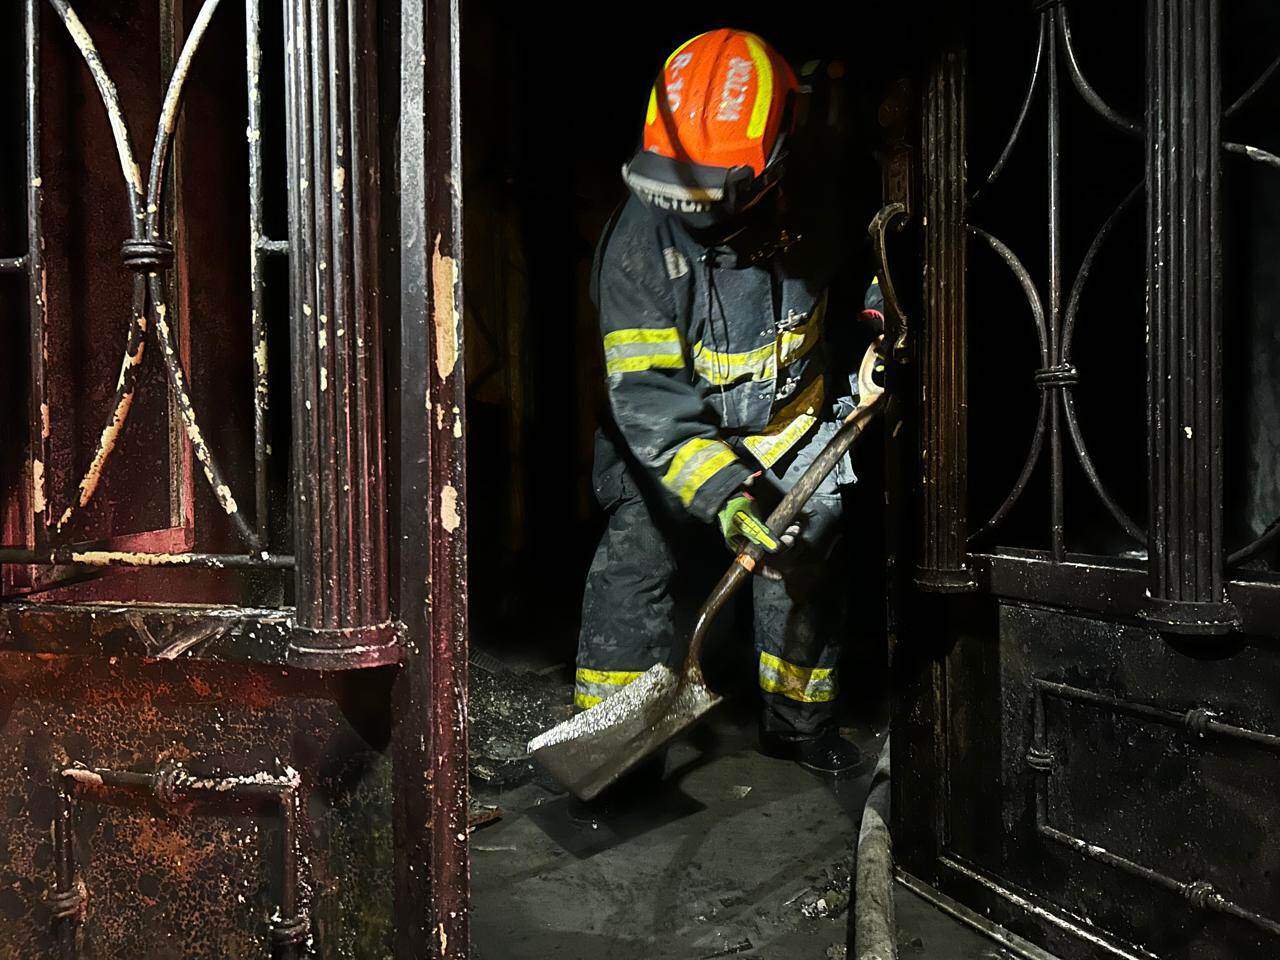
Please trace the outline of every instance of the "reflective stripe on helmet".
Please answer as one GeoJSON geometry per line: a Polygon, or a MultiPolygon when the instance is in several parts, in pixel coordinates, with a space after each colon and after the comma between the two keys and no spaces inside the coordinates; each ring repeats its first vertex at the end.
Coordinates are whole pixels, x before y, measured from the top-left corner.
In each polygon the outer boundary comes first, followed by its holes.
{"type": "Polygon", "coordinates": [[[747,130],[747,136],[752,139],[760,139],[765,131],[772,101],[774,80],[771,61],[759,38],[748,33],[744,38],[755,66],[758,78],[756,96],[747,130]]]}

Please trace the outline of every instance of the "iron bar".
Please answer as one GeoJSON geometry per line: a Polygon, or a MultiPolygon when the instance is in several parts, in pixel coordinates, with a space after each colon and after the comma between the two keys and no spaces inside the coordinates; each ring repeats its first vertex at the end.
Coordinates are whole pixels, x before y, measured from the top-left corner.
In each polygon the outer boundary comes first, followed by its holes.
{"type": "Polygon", "coordinates": [[[190,65],[220,0],[205,0],[188,35],[168,82],[153,144],[148,184],[144,186],[141,170],[135,161],[117,91],[86,29],[66,0],[50,0],[82,55],[103,101],[119,154],[131,213],[132,234],[121,251],[125,266],[135,272],[133,315],[113,406],[89,466],[80,482],[76,501],[68,506],[58,522],[59,531],[69,522],[76,509],[85,507],[97,489],[103,470],[123,430],[133,402],[145,346],[148,295],[165,370],[194,454],[201,464],[215,498],[226,514],[239,538],[251,547],[258,547],[257,537],[244,519],[201,432],[171,330],[161,275],[172,265],[173,245],[161,235],[161,210],[165,182],[164,171],[190,65]]]}
{"type": "MultiPolygon", "coordinates": [[[[251,381],[254,445],[254,527],[259,543],[267,544],[270,534],[268,491],[269,467],[269,401],[270,397],[268,331],[265,310],[265,282],[260,261],[266,243],[263,219],[263,171],[261,93],[261,41],[260,0],[245,1],[248,171],[249,185],[249,250],[251,309],[250,331],[252,376],[251,381]]],[[[287,256],[287,242],[283,251],[287,256]]]]}
{"type": "Polygon", "coordinates": [[[1218,0],[1148,0],[1147,180],[1148,184],[1148,366],[1150,521],[1150,620],[1167,631],[1194,634],[1222,634],[1235,628],[1238,616],[1226,597],[1223,537],[1223,482],[1221,89],[1218,0]]]}
{"type": "Polygon", "coordinates": [[[264,552],[243,555],[237,554],[185,553],[154,553],[98,549],[88,546],[59,546],[44,549],[12,546],[0,546],[0,563],[45,565],[127,566],[134,567],[191,567],[213,569],[293,569],[294,557],[264,552]]]}
{"type": "Polygon", "coordinates": [[[0,258],[0,273],[14,273],[27,274],[27,259],[25,255],[18,257],[0,258]]]}
{"type": "Polygon", "coordinates": [[[278,908],[270,920],[271,957],[275,960],[300,960],[307,955],[311,921],[304,895],[299,857],[301,777],[290,768],[281,777],[260,772],[246,776],[195,773],[179,762],[165,761],[149,772],[70,766],[59,772],[65,795],[90,798],[98,802],[119,804],[146,799],[165,807],[203,814],[217,814],[229,807],[261,813],[273,813],[279,818],[282,879],[278,908]]]}
{"type": "Polygon", "coordinates": [[[1009,137],[997,161],[983,183],[971,197],[970,204],[976,203],[983,190],[995,182],[1003,171],[1020,139],[1038,87],[1043,65],[1048,29],[1047,14],[1041,13],[1039,20],[1038,40],[1030,79],[1016,120],[1009,137]]]}
{"type": "MultiPolygon", "coordinates": [[[[56,525],[60,532],[77,511],[89,503],[97,489],[104,469],[126,424],[131,411],[145,350],[145,337],[147,322],[145,280],[140,272],[133,278],[133,298],[124,354],[111,409],[90,462],[78,484],[74,500],[67,505],[56,525]]],[[[142,202],[145,193],[140,170],[136,162],[115,85],[103,65],[91,38],[75,13],[66,0],[50,0],[82,57],[99,92],[113,136],[120,164],[130,216],[132,243],[143,243],[146,239],[142,202]]]]}
{"type": "Polygon", "coordinates": [[[1066,59],[1069,74],[1077,90],[1089,106],[1100,116],[1117,129],[1130,136],[1140,139],[1143,135],[1143,130],[1140,124],[1111,107],[1088,81],[1079,63],[1073,41],[1067,3],[1056,6],[1050,15],[1059,18],[1062,49],[1066,59]]]}
{"type": "Polygon", "coordinates": [[[87,894],[83,881],[77,876],[74,840],[74,806],[62,783],[57,783],[52,835],[55,865],[55,889],[49,900],[50,911],[62,960],[74,960],[78,955],[77,931],[83,920],[87,894]]]}
{"type": "Polygon", "coordinates": [[[145,268],[149,289],[154,327],[166,373],[192,450],[204,473],[216,500],[229,519],[239,539],[252,549],[260,546],[259,538],[244,517],[200,428],[180,356],[171,329],[162,274],[172,263],[172,244],[163,236],[161,213],[167,160],[191,65],[220,0],[204,0],[180,52],[165,92],[152,149],[146,198],[145,232],[146,244],[137,244],[131,268],[145,268]]]}
{"type": "Polygon", "coordinates": [[[1220,722],[1210,710],[1200,707],[1180,713],[1037,677],[1034,681],[1033,708],[1033,743],[1025,759],[1035,773],[1036,827],[1039,835],[1064,846],[1087,858],[1141,879],[1182,897],[1199,909],[1208,909],[1246,921],[1271,934],[1280,935],[1280,924],[1225,898],[1207,881],[1184,882],[1052,826],[1049,822],[1047,788],[1056,760],[1047,747],[1044,700],[1046,695],[1094,706],[1140,719],[1183,729],[1193,738],[1215,735],[1245,742],[1280,753],[1280,736],[1220,722]]]}
{"type": "Polygon", "coordinates": [[[1245,107],[1260,90],[1267,84],[1280,68],[1280,57],[1277,57],[1263,72],[1254,83],[1231,104],[1224,112],[1224,120],[1232,117],[1245,107]]]}
{"type": "Polygon", "coordinates": [[[1060,698],[1088,703],[1167,725],[1183,727],[1193,735],[1213,734],[1250,743],[1280,753],[1280,736],[1220,722],[1211,710],[1200,706],[1182,713],[1133,701],[1125,700],[1079,687],[1038,678],[1035,682],[1037,688],[1060,698]]]}
{"type": "Polygon", "coordinates": [[[290,252],[290,246],[288,240],[271,240],[260,236],[257,246],[260,252],[270,255],[277,256],[288,256],[290,252]]]}
{"type": "Polygon", "coordinates": [[[968,228],[969,232],[983,241],[997,254],[1015,276],[1026,298],[1032,313],[1032,318],[1037,336],[1042,366],[1048,367],[1052,360],[1052,349],[1044,305],[1030,273],[1015,252],[992,234],[980,227],[970,224],[968,228]]]}
{"type": "MultiPolygon", "coordinates": [[[[1048,326],[1042,301],[1030,273],[1012,249],[984,229],[970,224],[969,232],[982,240],[1003,260],[1018,281],[1030,308],[1038,342],[1042,370],[1050,367],[1051,349],[1048,326]]],[[[971,544],[998,526],[1021,497],[1039,461],[1048,427],[1050,391],[1043,390],[1031,445],[1020,474],[1010,492],[989,520],[967,540],[971,544]]]]}
{"type": "MultiPolygon", "coordinates": [[[[1071,349],[1083,291],[1090,277],[1098,255],[1120,218],[1143,192],[1146,183],[1138,183],[1121,202],[1097,232],[1081,264],[1070,293],[1063,323],[1060,351],[1061,363],[1067,366],[1071,365],[1071,349]]],[[[1117,503],[1106,488],[1087,449],[1077,417],[1073,392],[1069,389],[1062,391],[1064,420],[1079,463],[1095,492],[1105,507],[1127,535],[1140,543],[1146,543],[1146,534],[1117,503]]]]}
{"type": "Polygon", "coordinates": [[[1280,156],[1254,146],[1232,142],[1224,142],[1223,147],[1226,151],[1240,155],[1255,162],[1262,163],[1280,170],[1280,156]]]}
{"type": "Polygon", "coordinates": [[[41,546],[47,541],[50,522],[48,482],[50,427],[46,362],[48,330],[43,225],[43,189],[40,140],[40,78],[41,8],[38,0],[24,0],[26,229],[26,254],[16,261],[17,268],[26,272],[29,369],[28,425],[29,469],[31,521],[28,530],[34,545],[41,546]]]}
{"type": "Polygon", "coordinates": [[[1090,484],[1105,508],[1129,537],[1139,544],[1146,544],[1147,534],[1114,499],[1103,483],[1087,447],[1079,424],[1073,395],[1069,391],[1063,393],[1063,413],[1068,434],[1077,455],[1077,459],[1090,484]]]}
{"type": "Polygon", "coordinates": [[[1075,327],[1084,290],[1090,278],[1099,253],[1121,217],[1144,191],[1146,185],[1144,181],[1138,183],[1121,202],[1098,230],[1082,262],[1069,295],[1063,327],[1061,357],[1065,361],[1070,362],[1075,327]]]}
{"type": "Polygon", "coordinates": [[[1228,558],[1228,566],[1234,566],[1252,559],[1280,538],[1280,517],[1271,522],[1261,535],[1249,544],[1231,554],[1228,558]]]}
{"type": "Polygon", "coordinates": [[[1049,397],[1048,391],[1042,391],[1032,441],[1022,468],[1009,494],[986,523],[968,538],[968,542],[971,546],[996,528],[1004,519],[1022,496],[1041,457],[1047,428],[1049,397]]]}
{"type": "MultiPolygon", "coordinates": [[[[1048,54],[1048,125],[1047,144],[1048,166],[1048,255],[1049,265],[1048,326],[1049,353],[1052,363],[1057,364],[1061,359],[1062,248],[1061,165],[1061,99],[1058,60],[1059,17],[1065,17],[1065,8],[1059,4],[1046,10],[1050,40],[1048,54]]],[[[1049,394],[1049,419],[1048,436],[1051,475],[1050,480],[1051,511],[1050,548],[1056,560],[1065,557],[1064,480],[1061,428],[1062,390],[1051,390],[1049,394]]]]}

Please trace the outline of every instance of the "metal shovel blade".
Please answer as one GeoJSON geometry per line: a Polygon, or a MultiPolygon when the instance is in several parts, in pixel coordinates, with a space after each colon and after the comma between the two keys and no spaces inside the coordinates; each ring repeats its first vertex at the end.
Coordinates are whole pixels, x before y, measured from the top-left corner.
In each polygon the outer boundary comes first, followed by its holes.
{"type": "Polygon", "coordinates": [[[677,734],[693,724],[721,701],[721,697],[707,688],[700,675],[680,674],[663,664],[656,665],[604,701],[533,739],[528,746],[529,754],[578,798],[589,801],[635,764],[677,734]]]}

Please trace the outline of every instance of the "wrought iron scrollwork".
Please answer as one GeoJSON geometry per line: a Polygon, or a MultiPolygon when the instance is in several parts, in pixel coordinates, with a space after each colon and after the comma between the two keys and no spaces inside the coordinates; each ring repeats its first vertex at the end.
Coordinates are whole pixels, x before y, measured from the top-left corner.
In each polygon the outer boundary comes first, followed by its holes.
{"type": "Polygon", "coordinates": [[[1075,406],[1074,390],[1080,379],[1071,351],[1081,297],[1103,245],[1142,191],[1141,183],[1125,197],[1097,232],[1073,282],[1065,308],[1063,304],[1060,141],[1061,109],[1061,57],[1075,89],[1090,108],[1107,123],[1131,136],[1142,137],[1142,126],[1112,107],[1087,78],[1078,56],[1066,2],[1038,4],[1037,45],[1027,86],[1013,128],[990,173],[969,201],[973,208],[985,190],[998,181],[1025,132],[1032,108],[1042,85],[1047,88],[1049,191],[1049,275],[1047,297],[1042,296],[1034,278],[1014,251],[986,230],[970,224],[970,234],[992,250],[1015,277],[1026,299],[1037,338],[1040,364],[1033,377],[1042,394],[1028,453],[1013,486],[991,517],[971,534],[970,545],[979,542],[999,526],[1021,498],[1040,461],[1048,441],[1051,463],[1051,551],[1059,560],[1066,556],[1063,479],[1063,428],[1077,460],[1095,494],[1126,535],[1142,544],[1146,535],[1109,493],[1088,451],[1075,406]]]}
{"type": "Polygon", "coordinates": [[[44,187],[40,161],[40,88],[41,0],[24,0],[27,206],[27,251],[21,256],[0,259],[0,271],[26,274],[29,297],[29,451],[26,535],[33,547],[0,546],[0,563],[109,565],[185,565],[191,555],[88,549],[66,541],[75,516],[92,502],[125,431],[136,396],[149,338],[155,341],[185,437],[217,502],[248,554],[207,557],[209,567],[290,566],[293,558],[266,554],[268,519],[267,337],[260,256],[289,254],[289,242],[265,237],[262,224],[261,129],[257,0],[246,1],[250,185],[250,276],[252,303],[254,446],[254,506],[251,525],[203,434],[189,388],[189,378],[174,337],[179,318],[166,298],[166,274],[174,263],[174,249],[165,222],[166,170],[190,70],[221,0],[205,0],[194,19],[167,81],[145,176],[136,159],[119,94],[89,32],[68,0],[48,1],[83,60],[105,110],[120,167],[131,229],[121,248],[122,266],[132,274],[132,298],[122,361],[111,403],[94,449],[67,503],[55,511],[47,473],[52,439],[57,427],[46,390],[45,344],[49,335],[44,270],[42,211],[44,187]]]}
{"type": "Polygon", "coordinates": [[[55,526],[60,532],[75,514],[90,502],[126,423],[132,407],[145,350],[148,316],[187,436],[217,502],[229,518],[240,540],[251,549],[261,549],[261,539],[244,517],[201,430],[173,333],[175,318],[166,302],[163,274],[172,263],[172,243],[162,235],[162,210],[166,164],[190,66],[221,0],[205,0],[186,39],[167,86],[153,142],[147,184],[135,159],[128,129],[116,89],[87,30],[67,0],[49,0],[82,56],[100,94],[118,150],[134,235],[124,244],[124,265],[134,272],[134,309],[117,386],[115,400],[89,466],[79,483],[76,500],[68,506],[55,526]]]}

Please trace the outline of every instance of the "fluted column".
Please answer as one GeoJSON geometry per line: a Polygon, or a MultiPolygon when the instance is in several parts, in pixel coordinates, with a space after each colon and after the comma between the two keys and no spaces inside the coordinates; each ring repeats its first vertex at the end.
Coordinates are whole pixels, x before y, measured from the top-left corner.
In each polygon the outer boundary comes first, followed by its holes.
{"type": "Polygon", "coordinates": [[[1146,135],[1148,187],[1148,330],[1149,476],[1150,481],[1149,620],[1174,633],[1215,634],[1232,630],[1237,618],[1225,595],[1223,532],[1222,318],[1221,75],[1218,50],[1219,0],[1149,0],[1146,135]]]}
{"type": "Polygon", "coordinates": [[[976,588],[965,562],[967,530],[967,387],[965,358],[967,245],[966,104],[966,53],[956,24],[947,24],[930,65],[923,105],[923,228],[925,255],[920,361],[921,393],[921,559],[916,572],[916,586],[930,592],[962,592],[976,588]]]}
{"type": "Polygon", "coordinates": [[[291,285],[293,458],[297,631],[290,658],[314,666],[362,666],[394,659],[394,634],[388,623],[381,338],[377,301],[378,171],[375,47],[371,6],[351,0],[287,0],[285,7],[291,285]]]}

